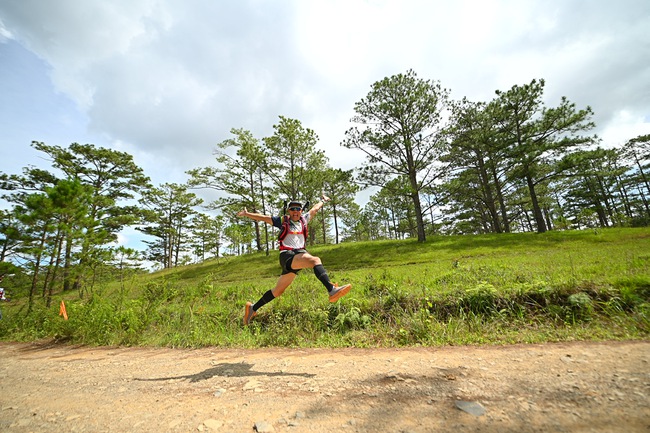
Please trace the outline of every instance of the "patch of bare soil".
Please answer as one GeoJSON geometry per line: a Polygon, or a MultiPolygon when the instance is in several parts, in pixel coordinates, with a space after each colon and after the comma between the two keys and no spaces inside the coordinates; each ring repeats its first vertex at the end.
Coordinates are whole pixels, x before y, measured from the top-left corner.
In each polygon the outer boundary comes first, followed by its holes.
{"type": "Polygon", "coordinates": [[[41,344],[0,343],[0,432],[250,432],[259,431],[292,432],[581,432],[650,432],[650,341],[627,342],[584,342],[536,345],[394,349],[284,349],[238,350],[210,349],[191,350],[136,348],[96,348],[41,344]]]}

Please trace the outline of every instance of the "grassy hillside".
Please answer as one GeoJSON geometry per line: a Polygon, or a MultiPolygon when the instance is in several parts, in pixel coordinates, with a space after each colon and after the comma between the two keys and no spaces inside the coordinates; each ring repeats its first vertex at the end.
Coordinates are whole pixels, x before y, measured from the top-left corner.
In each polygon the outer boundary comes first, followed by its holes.
{"type": "Polygon", "coordinates": [[[493,235],[432,237],[424,244],[412,240],[357,243],[310,247],[310,253],[320,256],[333,282],[352,283],[352,292],[336,304],[329,304],[326,291],[310,270],[302,271],[285,294],[263,308],[248,328],[241,325],[245,301],[255,301],[275,284],[279,271],[277,251],[223,259],[107,283],[96,289],[90,298],[80,300],[75,293],[58,294],[56,306],[50,309],[39,308],[28,317],[22,300],[1,305],[5,317],[0,323],[0,339],[23,340],[53,337],[84,344],[249,347],[272,346],[346,347],[534,342],[586,339],[647,339],[650,329],[650,228],[493,235]],[[65,299],[69,320],[65,321],[58,316],[58,301],[65,299]]]}

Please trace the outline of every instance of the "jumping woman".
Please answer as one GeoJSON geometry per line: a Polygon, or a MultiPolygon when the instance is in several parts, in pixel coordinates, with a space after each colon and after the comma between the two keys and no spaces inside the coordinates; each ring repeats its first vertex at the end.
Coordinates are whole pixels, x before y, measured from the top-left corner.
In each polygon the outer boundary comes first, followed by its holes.
{"type": "Polygon", "coordinates": [[[244,325],[248,325],[259,309],[264,305],[283,294],[285,290],[293,281],[300,269],[312,268],[315,275],[328,290],[330,302],[335,302],[349,292],[351,288],[351,283],[340,287],[331,283],[328,275],[319,258],[310,254],[305,250],[308,231],[307,227],[308,223],[323,206],[324,202],[330,201],[328,197],[322,196],[321,201],[315,204],[307,213],[303,215],[303,206],[301,202],[292,199],[288,206],[288,216],[280,217],[248,212],[245,208],[236,214],[240,217],[246,217],[269,224],[280,229],[279,243],[280,255],[279,259],[282,273],[274,288],[268,291],[254,304],[250,302],[246,303],[244,319],[244,325]]]}

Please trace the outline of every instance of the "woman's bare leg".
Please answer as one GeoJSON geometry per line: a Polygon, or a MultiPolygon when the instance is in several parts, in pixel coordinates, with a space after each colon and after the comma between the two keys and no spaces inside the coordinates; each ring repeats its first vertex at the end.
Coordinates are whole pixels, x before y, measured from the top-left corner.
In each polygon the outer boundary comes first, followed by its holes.
{"type": "Polygon", "coordinates": [[[296,255],[293,259],[291,263],[291,268],[297,270],[299,269],[312,268],[318,265],[322,264],[321,259],[308,253],[302,253],[296,255]]]}
{"type": "Polygon", "coordinates": [[[282,295],[287,287],[292,283],[296,276],[296,273],[288,273],[281,276],[278,280],[275,287],[272,290],[274,297],[278,297],[282,295]]]}

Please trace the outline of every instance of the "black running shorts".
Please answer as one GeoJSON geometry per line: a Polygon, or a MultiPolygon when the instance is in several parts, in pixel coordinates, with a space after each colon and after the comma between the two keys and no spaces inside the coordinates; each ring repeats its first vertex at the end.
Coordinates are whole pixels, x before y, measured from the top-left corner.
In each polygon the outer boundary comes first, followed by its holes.
{"type": "Polygon", "coordinates": [[[279,257],[280,265],[282,269],[282,276],[289,273],[293,273],[297,274],[301,269],[295,270],[291,268],[291,264],[296,254],[306,253],[306,249],[296,249],[292,250],[287,250],[281,251],[279,257]]]}

